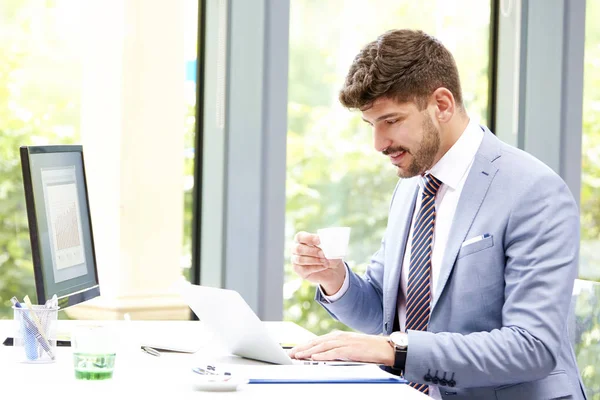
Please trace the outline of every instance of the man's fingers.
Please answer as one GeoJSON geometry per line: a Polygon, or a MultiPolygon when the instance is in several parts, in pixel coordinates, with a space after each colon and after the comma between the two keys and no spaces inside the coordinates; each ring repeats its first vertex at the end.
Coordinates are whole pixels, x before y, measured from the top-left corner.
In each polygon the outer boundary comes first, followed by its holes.
{"type": "Polygon", "coordinates": [[[300,243],[298,243],[293,249],[293,254],[296,255],[302,255],[316,257],[321,258],[325,258],[324,254],[320,248],[315,246],[310,246],[300,243]]]}
{"type": "Polygon", "coordinates": [[[304,279],[308,278],[311,275],[325,270],[329,267],[322,265],[302,266],[297,264],[293,264],[294,271],[304,279]]]}
{"type": "Polygon", "coordinates": [[[307,245],[318,246],[320,243],[318,235],[309,233],[307,232],[301,231],[297,233],[296,232],[295,239],[294,237],[295,242],[305,244],[307,245]]]}
{"type": "MultiPolygon", "coordinates": [[[[339,352],[344,343],[337,340],[329,340],[327,341],[318,343],[311,347],[307,349],[296,352],[296,358],[303,359],[317,359],[316,357],[324,357],[323,355],[327,353],[326,357],[340,353],[339,352]]],[[[336,358],[318,358],[320,360],[331,360],[336,358]]]]}
{"type": "Polygon", "coordinates": [[[319,344],[311,342],[300,345],[297,346],[290,350],[290,354],[289,352],[290,357],[295,358],[301,358],[297,356],[300,354],[309,353],[310,355],[310,349],[311,349],[318,345],[319,344]]]}
{"type": "Polygon", "coordinates": [[[325,361],[344,360],[348,360],[344,355],[344,348],[340,347],[336,347],[338,348],[331,349],[327,351],[316,353],[311,355],[310,358],[315,361],[325,361]]]}
{"type": "Polygon", "coordinates": [[[339,335],[335,332],[331,333],[319,336],[310,340],[305,343],[298,345],[291,349],[290,354],[295,354],[299,352],[303,352],[321,345],[327,343],[339,342],[339,335]]]}
{"type": "Polygon", "coordinates": [[[298,352],[305,351],[315,346],[316,346],[324,341],[326,341],[329,334],[324,335],[316,337],[316,338],[310,340],[305,343],[295,346],[290,352],[290,355],[294,355],[298,352]]]}
{"type": "Polygon", "coordinates": [[[328,265],[328,261],[326,259],[322,258],[318,258],[310,256],[292,255],[291,260],[292,264],[298,265],[301,266],[326,266],[328,265]]]}

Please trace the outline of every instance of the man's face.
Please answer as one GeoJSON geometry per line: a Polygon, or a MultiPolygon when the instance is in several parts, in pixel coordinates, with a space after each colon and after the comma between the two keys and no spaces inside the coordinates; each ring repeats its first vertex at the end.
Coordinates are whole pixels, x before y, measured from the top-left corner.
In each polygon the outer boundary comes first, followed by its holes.
{"type": "Polygon", "coordinates": [[[363,119],[373,127],[374,143],[375,149],[389,157],[391,162],[397,167],[398,176],[404,178],[412,177],[423,173],[433,165],[440,150],[440,133],[434,124],[427,110],[419,111],[416,105],[412,102],[400,103],[388,98],[382,98],[375,101],[372,107],[362,112],[363,119]]]}

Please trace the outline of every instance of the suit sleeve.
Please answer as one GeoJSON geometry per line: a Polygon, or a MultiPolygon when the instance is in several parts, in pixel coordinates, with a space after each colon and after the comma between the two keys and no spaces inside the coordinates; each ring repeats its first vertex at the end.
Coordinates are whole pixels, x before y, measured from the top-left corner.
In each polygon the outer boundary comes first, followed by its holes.
{"type": "Polygon", "coordinates": [[[353,272],[347,266],[347,272],[349,275],[349,286],[347,291],[338,299],[334,302],[330,302],[324,298],[320,290],[317,289],[315,300],[319,302],[333,317],[354,329],[367,333],[374,334],[382,333],[383,326],[382,286],[383,276],[383,262],[385,250],[385,239],[383,239],[379,250],[373,256],[370,264],[365,275],[362,277],[353,272]]]}
{"type": "Polygon", "coordinates": [[[546,376],[555,368],[567,317],[574,280],[576,276],[579,245],[579,211],[565,183],[555,175],[547,174],[528,185],[526,193],[521,193],[514,203],[509,216],[503,245],[506,262],[504,275],[505,285],[502,313],[503,327],[487,332],[477,332],[464,335],[457,333],[408,332],[409,342],[405,378],[411,381],[425,383],[423,379],[429,368],[454,374],[457,387],[492,386],[537,380],[546,376]]]}

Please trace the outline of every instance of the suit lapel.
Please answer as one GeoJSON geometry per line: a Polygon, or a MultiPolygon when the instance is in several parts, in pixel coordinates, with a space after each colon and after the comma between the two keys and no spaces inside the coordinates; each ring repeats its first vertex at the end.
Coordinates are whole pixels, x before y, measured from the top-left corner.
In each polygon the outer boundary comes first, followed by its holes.
{"type": "Polygon", "coordinates": [[[459,251],[488,191],[497,169],[492,163],[499,155],[496,138],[489,130],[485,130],[484,138],[476,156],[464,186],[456,209],[443,258],[438,283],[434,283],[435,287],[435,295],[431,307],[432,312],[442,294],[453,268],[459,251]]]}
{"type": "MultiPolygon", "coordinates": [[[[399,292],[399,287],[403,261],[405,251],[415,206],[416,197],[418,193],[417,179],[412,179],[410,184],[406,190],[403,190],[399,197],[394,200],[393,211],[390,215],[389,225],[394,227],[387,237],[393,240],[390,244],[386,242],[386,246],[390,251],[391,259],[386,258],[386,264],[393,268],[384,268],[384,286],[389,285],[389,287],[384,287],[384,300],[383,304],[385,321],[394,321],[397,307],[397,300],[399,292]]],[[[388,331],[392,328],[389,325],[388,331]]]]}

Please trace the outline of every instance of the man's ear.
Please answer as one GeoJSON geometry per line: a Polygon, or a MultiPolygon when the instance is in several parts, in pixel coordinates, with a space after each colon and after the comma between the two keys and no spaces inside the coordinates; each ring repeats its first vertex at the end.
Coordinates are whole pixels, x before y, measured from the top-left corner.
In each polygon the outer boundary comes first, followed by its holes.
{"type": "Polygon", "coordinates": [[[447,89],[443,87],[440,87],[433,92],[430,98],[430,102],[435,108],[435,119],[442,123],[448,123],[456,111],[456,106],[454,97],[452,93],[447,89]]]}

